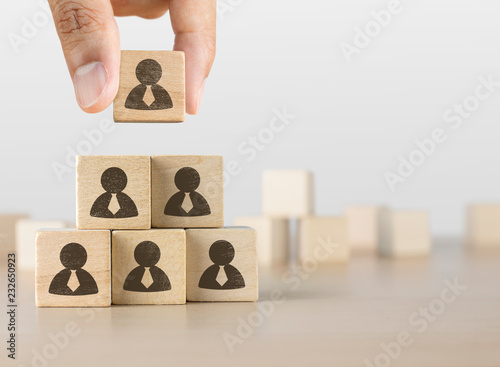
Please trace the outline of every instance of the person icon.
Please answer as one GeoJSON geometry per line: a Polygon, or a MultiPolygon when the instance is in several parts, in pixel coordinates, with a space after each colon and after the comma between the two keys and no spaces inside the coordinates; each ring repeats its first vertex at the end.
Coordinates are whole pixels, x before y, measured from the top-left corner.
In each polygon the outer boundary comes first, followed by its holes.
{"type": "Polygon", "coordinates": [[[180,191],[173,195],[168,201],[165,207],[164,212],[165,215],[178,216],[186,216],[190,217],[210,215],[211,211],[209,204],[203,196],[195,190],[200,186],[200,176],[197,170],[190,167],[183,167],[176,174],[174,180],[176,186],[180,191]]]}
{"type": "Polygon", "coordinates": [[[91,209],[90,214],[92,217],[107,218],[128,218],[138,216],[138,211],[136,206],[132,199],[126,194],[122,192],[125,188],[127,184],[127,176],[123,170],[116,167],[105,169],[101,177],[101,184],[106,192],[99,196],[95,201],[91,209]]]}
{"type": "Polygon", "coordinates": [[[138,63],[135,71],[136,77],[141,84],[132,89],[125,102],[125,108],[139,110],[160,110],[172,108],[173,104],[172,100],[168,92],[161,86],[157,84],[162,76],[162,69],[160,64],[156,61],[152,59],[145,59],[138,63]]]}
{"type": "Polygon", "coordinates": [[[223,240],[218,240],[212,244],[209,250],[209,257],[214,264],[207,268],[201,277],[199,283],[199,287],[202,288],[215,290],[230,289],[239,289],[245,287],[245,282],[243,277],[239,270],[230,264],[236,254],[234,248],[230,242],[223,240]]]}
{"type": "Polygon", "coordinates": [[[53,279],[49,287],[49,293],[57,295],[65,295],[72,296],[98,294],[98,287],[92,275],[82,268],[85,264],[87,260],[87,253],[84,247],[77,243],[69,243],[63,247],[60,253],[60,260],[65,269],[61,270],[53,279]]]}
{"type": "Polygon", "coordinates": [[[143,292],[156,292],[167,291],[171,289],[171,284],[168,277],[164,271],[155,265],[157,264],[161,256],[160,248],[153,242],[149,241],[143,241],[136,246],[134,253],[134,257],[139,266],[133,269],[126,278],[124,284],[123,289],[128,291],[143,292]]]}

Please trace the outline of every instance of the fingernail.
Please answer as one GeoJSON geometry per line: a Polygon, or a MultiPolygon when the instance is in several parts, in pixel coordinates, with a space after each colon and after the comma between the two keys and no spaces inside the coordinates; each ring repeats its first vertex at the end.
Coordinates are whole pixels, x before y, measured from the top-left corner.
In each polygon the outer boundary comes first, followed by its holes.
{"type": "Polygon", "coordinates": [[[81,107],[89,107],[96,103],[102,95],[107,83],[107,72],[104,66],[101,62],[92,62],[77,69],[74,76],[73,80],[75,91],[77,101],[81,107]]]}
{"type": "Polygon", "coordinates": [[[203,95],[205,87],[206,81],[206,79],[205,79],[202,84],[199,91],[198,96],[197,108],[196,112],[197,114],[200,108],[201,102],[203,95]]]}

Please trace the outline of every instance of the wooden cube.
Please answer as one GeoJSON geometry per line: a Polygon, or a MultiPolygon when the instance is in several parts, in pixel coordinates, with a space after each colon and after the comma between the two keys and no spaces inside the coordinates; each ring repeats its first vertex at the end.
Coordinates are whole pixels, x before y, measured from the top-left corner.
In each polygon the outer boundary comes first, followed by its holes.
{"type": "Polygon", "coordinates": [[[37,307],[106,307],[111,305],[111,263],[110,259],[111,245],[111,232],[104,230],[94,230],[82,231],[67,229],[59,230],[45,230],[37,232],[36,239],[36,270],[35,275],[36,303],[37,307]]]}
{"type": "Polygon", "coordinates": [[[467,229],[466,236],[468,244],[478,247],[500,247],[500,204],[478,204],[467,206],[467,229]]]}
{"type": "Polygon", "coordinates": [[[238,217],[234,219],[234,226],[246,226],[254,228],[257,233],[257,242],[258,264],[265,267],[285,265],[289,263],[290,250],[289,227],[289,221],[285,219],[274,218],[262,216],[263,217],[238,217]]]}
{"type": "Polygon", "coordinates": [[[256,301],[258,296],[257,254],[256,249],[256,230],[246,227],[226,227],[214,229],[186,229],[187,249],[187,301],[256,301]]]}
{"type": "Polygon", "coordinates": [[[383,256],[402,257],[425,256],[430,254],[431,248],[431,239],[428,213],[424,211],[412,210],[391,210],[387,208],[380,209],[379,220],[379,254],[383,256]]]}
{"type": "Polygon", "coordinates": [[[299,263],[306,263],[313,261],[322,264],[335,264],[348,263],[350,256],[350,251],[347,234],[347,220],[343,217],[305,217],[299,221],[299,263]]]}
{"type": "Polygon", "coordinates": [[[224,222],[223,203],[223,161],[221,156],[185,156],[166,155],[164,156],[152,156],[152,228],[175,228],[222,227],[224,222]]]}
{"type": "Polygon", "coordinates": [[[35,271],[36,262],[35,264],[35,239],[37,231],[45,228],[60,229],[69,227],[68,223],[61,221],[41,221],[26,219],[19,219],[16,224],[16,257],[18,269],[35,271]]]}
{"type": "MultiPolygon", "coordinates": [[[[30,216],[26,214],[3,213],[5,214],[0,214],[0,257],[5,259],[7,254],[15,252],[16,244],[16,222],[22,219],[26,219],[30,216]]],[[[34,243],[34,241],[31,242],[34,243]]]]}
{"type": "Polygon", "coordinates": [[[263,172],[263,213],[268,216],[286,218],[294,217],[298,218],[311,215],[313,214],[314,204],[314,199],[313,176],[311,172],[300,170],[270,170],[263,172]]]}
{"type": "Polygon", "coordinates": [[[112,304],[186,304],[186,235],[184,229],[154,229],[150,230],[144,230],[112,231],[112,304]]]}
{"type": "Polygon", "coordinates": [[[114,102],[114,121],[119,122],[182,122],[185,118],[185,63],[184,52],[178,51],[121,51],[121,57],[120,76],[118,92],[114,102]]]}
{"type": "Polygon", "coordinates": [[[127,156],[77,156],[77,229],[151,229],[151,203],[150,156],[127,156]]]}
{"type": "Polygon", "coordinates": [[[378,221],[379,207],[373,206],[347,206],[344,213],[347,220],[348,228],[348,241],[351,248],[352,252],[365,253],[376,253],[378,246],[378,221]]]}

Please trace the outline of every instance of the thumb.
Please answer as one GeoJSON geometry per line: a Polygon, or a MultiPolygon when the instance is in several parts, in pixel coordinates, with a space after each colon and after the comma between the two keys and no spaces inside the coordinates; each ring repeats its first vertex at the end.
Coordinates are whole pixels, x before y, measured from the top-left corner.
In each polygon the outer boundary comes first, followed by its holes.
{"type": "Polygon", "coordinates": [[[118,29],[115,21],[111,4],[109,0],[49,0],[55,24],[61,43],[68,68],[73,81],[77,101],[84,112],[95,113],[104,110],[113,100],[116,95],[118,88],[120,57],[120,49],[118,29]]]}

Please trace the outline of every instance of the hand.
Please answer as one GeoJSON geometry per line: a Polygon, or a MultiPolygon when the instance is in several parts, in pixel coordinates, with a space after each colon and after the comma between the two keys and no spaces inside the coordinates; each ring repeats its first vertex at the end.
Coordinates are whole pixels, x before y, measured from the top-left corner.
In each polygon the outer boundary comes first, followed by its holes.
{"type": "Polygon", "coordinates": [[[215,56],[216,0],[49,0],[50,5],[69,71],[73,81],[77,101],[84,112],[95,113],[104,110],[114,99],[117,93],[119,82],[120,52],[120,43],[118,29],[114,16],[128,16],[135,15],[149,19],[161,17],[169,10],[173,30],[175,34],[174,50],[184,51],[186,60],[186,113],[196,114],[199,108],[206,79],[210,71],[215,56]]]}

